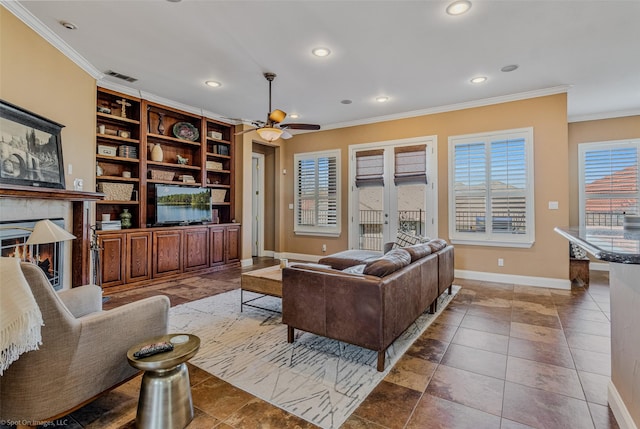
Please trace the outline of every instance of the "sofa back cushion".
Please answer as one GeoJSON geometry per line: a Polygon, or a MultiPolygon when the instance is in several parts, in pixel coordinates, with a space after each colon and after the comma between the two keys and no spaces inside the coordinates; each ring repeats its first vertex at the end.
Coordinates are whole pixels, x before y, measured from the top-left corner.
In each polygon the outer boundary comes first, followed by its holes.
{"type": "Polygon", "coordinates": [[[395,249],[390,251],[380,258],[367,262],[364,270],[364,274],[380,277],[384,277],[410,264],[411,262],[411,256],[405,249],[395,249]]]}
{"type": "Polygon", "coordinates": [[[431,248],[433,254],[434,253],[445,248],[448,244],[445,240],[438,238],[437,239],[433,239],[428,242],[428,244],[431,248]]]}
{"type": "Polygon", "coordinates": [[[418,244],[402,248],[407,251],[410,255],[412,263],[422,258],[431,254],[432,250],[431,246],[427,243],[418,244]]]}
{"type": "Polygon", "coordinates": [[[366,250],[351,249],[323,257],[318,262],[319,264],[328,265],[337,270],[341,270],[376,259],[382,255],[381,252],[366,250]]]}

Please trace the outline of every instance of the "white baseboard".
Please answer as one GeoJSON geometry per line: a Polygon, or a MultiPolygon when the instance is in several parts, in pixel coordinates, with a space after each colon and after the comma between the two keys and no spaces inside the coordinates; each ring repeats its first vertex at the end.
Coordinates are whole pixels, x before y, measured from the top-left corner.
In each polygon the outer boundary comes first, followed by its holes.
{"type": "Polygon", "coordinates": [[[608,402],[618,424],[621,429],[638,429],[638,427],[630,414],[611,379],[608,385],[608,402]]]}
{"type": "Polygon", "coordinates": [[[317,262],[322,256],[305,254],[293,253],[289,253],[286,252],[279,254],[278,258],[284,258],[308,262],[317,262]]]}
{"type": "Polygon", "coordinates": [[[241,267],[245,267],[252,266],[253,264],[253,258],[247,258],[249,259],[245,259],[241,260],[241,267]]]}
{"type": "Polygon", "coordinates": [[[504,274],[463,270],[455,270],[455,276],[456,278],[503,283],[509,283],[528,286],[540,287],[570,290],[571,288],[571,282],[567,279],[561,279],[541,277],[536,277],[504,274]]]}

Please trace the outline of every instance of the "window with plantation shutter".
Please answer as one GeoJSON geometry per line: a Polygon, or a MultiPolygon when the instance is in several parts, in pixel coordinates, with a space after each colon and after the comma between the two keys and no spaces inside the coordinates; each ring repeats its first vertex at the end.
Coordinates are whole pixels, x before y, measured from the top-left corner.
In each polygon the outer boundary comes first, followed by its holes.
{"type": "Polygon", "coordinates": [[[640,190],[638,170],[638,157],[640,149],[640,140],[625,140],[608,142],[579,144],[580,225],[587,227],[622,227],[625,214],[640,214],[640,190]]]}
{"type": "Polygon", "coordinates": [[[395,167],[394,180],[396,185],[407,183],[427,183],[426,168],[426,145],[417,145],[413,146],[402,146],[394,148],[395,167]]]}
{"type": "Polygon", "coordinates": [[[373,150],[366,150],[355,152],[356,160],[356,187],[371,186],[384,186],[384,158],[384,149],[377,149],[373,150]]]}
{"type": "Polygon", "coordinates": [[[340,215],[339,204],[340,198],[339,173],[340,155],[339,151],[329,151],[312,153],[294,154],[294,161],[296,166],[295,189],[295,221],[294,232],[298,234],[319,235],[330,235],[334,236],[340,234],[340,215]]]}
{"type": "Polygon", "coordinates": [[[449,137],[450,183],[449,187],[450,203],[450,236],[453,243],[516,247],[530,247],[535,240],[533,212],[533,130],[530,128],[462,136],[449,137]]]}

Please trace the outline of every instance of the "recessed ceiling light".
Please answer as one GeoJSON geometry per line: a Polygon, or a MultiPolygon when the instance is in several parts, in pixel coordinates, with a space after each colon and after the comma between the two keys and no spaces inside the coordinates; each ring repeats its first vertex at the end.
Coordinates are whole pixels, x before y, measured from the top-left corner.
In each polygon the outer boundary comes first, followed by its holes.
{"type": "Polygon", "coordinates": [[[467,12],[471,7],[471,2],[467,0],[459,0],[452,3],[446,8],[446,12],[451,15],[455,16],[463,14],[467,12]]]}
{"type": "Polygon", "coordinates": [[[519,68],[519,66],[515,64],[511,64],[513,65],[508,65],[501,68],[501,71],[504,72],[510,72],[514,71],[519,68]]]}
{"type": "Polygon", "coordinates": [[[324,57],[328,56],[331,52],[328,48],[320,47],[319,47],[312,50],[313,55],[320,57],[324,57]]]}
{"type": "Polygon", "coordinates": [[[385,96],[379,96],[374,99],[378,102],[381,103],[383,103],[389,101],[389,97],[385,96]]]}
{"type": "Polygon", "coordinates": [[[352,100],[346,99],[344,99],[339,102],[342,104],[346,104],[344,105],[352,104],[352,100]]]}
{"type": "Polygon", "coordinates": [[[471,79],[470,82],[474,84],[478,84],[483,83],[487,81],[487,77],[483,76],[479,76],[471,79]]]}
{"type": "Polygon", "coordinates": [[[177,3],[183,1],[181,0],[167,0],[168,2],[177,3]]]}
{"type": "Polygon", "coordinates": [[[206,81],[205,84],[211,87],[216,88],[220,87],[221,85],[221,83],[216,81],[213,81],[209,80],[211,81],[206,81]]]}
{"type": "Polygon", "coordinates": [[[299,115],[295,113],[291,113],[293,114],[290,114],[290,118],[295,119],[299,118],[299,115]]]}
{"type": "Polygon", "coordinates": [[[60,21],[60,25],[69,30],[76,30],[78,27],[74,24],[70,22],[66,21],[60,21]]]}

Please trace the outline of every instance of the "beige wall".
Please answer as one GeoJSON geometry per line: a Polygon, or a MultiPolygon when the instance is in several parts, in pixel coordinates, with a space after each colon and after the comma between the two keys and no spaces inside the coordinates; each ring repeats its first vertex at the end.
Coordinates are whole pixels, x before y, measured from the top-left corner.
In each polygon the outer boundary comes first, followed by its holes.
{"type": "Polygon", "coordinates": [[[536,237],[534,246],[529,249],[522,249],[457,245],[456,250],[456,268],[461,270],[562,279],[568,279],[568,255],[566,241],[553,231],[554,226],[568,225],[569,201],[568,172],[568,137],[566,93],[550,96],[374,124],[299,135],[284,144],[285,162],[284,168],[293,171],[293,153],[341,148],[342,197],[342,235],[336,238],[297,236],[293,233],[293,211],[286,210],[286,205],[293,202],[293,173],[285,179],[282,199],[280,203],[285,216],[284,238],[286,252],[293,253],[321,255],[321,243],[327,243],[327,254],[342,250],[348,247],[348,227],[347,218],[348,196],[348,145],[424,136],[436,135],[438,140],[438,175],[439,235],[448,240],[448,136],[527,127],[534,127],[534,154],[536,237]],[[548,210],[548,201],[559,201],[559,210],[548,210]],[[504,267],[497,267],[497,258],[504,258],[504,267]]]}
{"type": "Polygon", "coordinates": [[[95,191],[95,174],[96,80],[88,74],[4,8],[0,6],[0,98],[66,126],[61,132],[66,189],[73,189],[73,178],[81,178],[84,182],[84,190],[95,191]],[[68,174],[69,164],[73,165],[73,174],[68,174]]]}
{"type": "Polygon", "coordinates": [[[618,118],[569,123],[569,179],[570,201],[570,211],[569,221],[570,225],[578,225],[579,221],[579,196],[578,173],[578,144],[583,143],[611,141],[638,138],[640,138],[640,116],[632,116],[618,118]]]}

